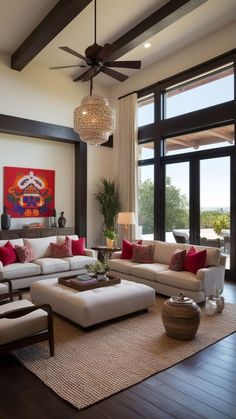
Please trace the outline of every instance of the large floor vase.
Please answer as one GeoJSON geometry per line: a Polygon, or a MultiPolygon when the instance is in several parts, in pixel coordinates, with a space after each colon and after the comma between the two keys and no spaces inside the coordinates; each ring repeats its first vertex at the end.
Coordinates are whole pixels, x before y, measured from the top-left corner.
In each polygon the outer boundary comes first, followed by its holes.
{"type": "Polygon", "coordinates": [[[182,294],[178,297],[172,297],[164,302],[162,313],[162,320],[168,336],[176,339],[185,340],[190,340],[194,338],[198,329],[200,322],[201,314],[201,310],[199,306],[191,299],[186,297],[182,294]]]}

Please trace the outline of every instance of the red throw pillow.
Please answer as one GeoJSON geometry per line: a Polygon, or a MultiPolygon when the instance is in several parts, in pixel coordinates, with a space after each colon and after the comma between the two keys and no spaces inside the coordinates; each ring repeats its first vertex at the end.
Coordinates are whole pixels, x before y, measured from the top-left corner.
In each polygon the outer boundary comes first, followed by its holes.
{"type": "Polygon", "coordinates": [[[173,254],[169,265],[169,269],[175,271],[183,271],[184,269],[185,262],[186,256],[186,250],[184,250],[176,249],[173,254]]]}
{"type": "Polygon", "coordinates": [[[152,245],[145,245],[133,244],[133,260],[134,262],[143,263],[153,263],[153,252],[154,246],[152,245]]]}
{"type": "Polygon", "coordinates": [[[65,242],[61,244],[50,243],[51,255],[51,257],[58,258],[62,258],[74,256],[72,254],[72,242],[69,238],[69,240],[65,240],[65,242]]]}
{"type": "Polygon", "coordinates": [[[37,256],[32,248],[30,244],[28,244],[24,246],[20,246],[16,245],[16,252],[21,263],[27,263],[37,259],[37,256]]]}
{"type": "Polygon", "coordinates": [[[4,246],[1,246],[0,249],[0,260],[4,266],[17,262],[17,255],[15,247],[12,245],[10,241],[7,241],[4,246]]]}
{"type": "MultiPolygon", "coordinates": [[[[122,245],[122,250],[121,259],[132,259],[133,255],[133,243],[130,242],[126,240],[123,240],[122,245]]],[[[141,245],[142,244],[142,240],[140,240],[136,243],[141,245]]]]}
{"type": "Polygon", "coordinates": [[[200,251],[199,252],[194,248],[196,247],[191,247],[186,255],[184,267],[184,270],[191,272],[195,274],[197,273],[197,271],[205,266],[207,258],[207,252],[206,250],[200,251]]]}
{"type": "Polygon", "coordinates": [[[66,240],[71,240],[72,242],[72,254],[73,256],[77,255],[81,255],[84,256],[85,254],[85,245],[86,239],[85,237],[81,237],[77,240],[72,239],[72,240],[68,237],[66,237],[66,240]]]}

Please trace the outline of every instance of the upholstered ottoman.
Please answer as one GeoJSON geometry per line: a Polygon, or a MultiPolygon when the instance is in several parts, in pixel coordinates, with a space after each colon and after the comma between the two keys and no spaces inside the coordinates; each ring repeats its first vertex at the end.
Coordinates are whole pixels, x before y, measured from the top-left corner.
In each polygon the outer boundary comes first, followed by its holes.
{"type": "Polygon", "coordinates": [[[143,284],[122,280],[120,284],[113,285],[80,292],[76,290],[59,284],[57,278],[53,278],[34,282],[31,287],[31,297],[33,302],[37,304],[46,303],[50,304],[54,312],[63,316],[84,327],[87,327],[96,324],[128,314],[147,309],[153,306],[155,301],[155,293],[154,289],[143,284]]]}

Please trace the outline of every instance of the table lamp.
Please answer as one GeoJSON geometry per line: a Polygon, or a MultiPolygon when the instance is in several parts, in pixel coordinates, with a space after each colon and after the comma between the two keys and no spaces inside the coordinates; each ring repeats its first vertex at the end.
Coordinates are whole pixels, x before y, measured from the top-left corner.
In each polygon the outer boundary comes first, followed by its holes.
{"type": "Polygon", "coordinates": [[[123,233],[123,238],[126,238],[128,227],[128,225],[134,225],[135,223],[135,216],[133,212],[120,212],[118,215],[117,224],[122,225],[123,233]]]}

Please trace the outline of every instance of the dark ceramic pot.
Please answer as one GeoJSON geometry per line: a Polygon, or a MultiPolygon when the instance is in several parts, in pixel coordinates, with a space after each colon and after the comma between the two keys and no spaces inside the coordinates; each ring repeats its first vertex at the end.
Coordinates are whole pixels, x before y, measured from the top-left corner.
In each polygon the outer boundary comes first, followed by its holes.
{"type": "Polygon", "coordinates": [[[4,230],[8,230],[10,228],[11,218],[9,214],[7,212],[7,208],[5,207],[4,206],[4,210],[1,216],[1,229],[4,230]]]}

